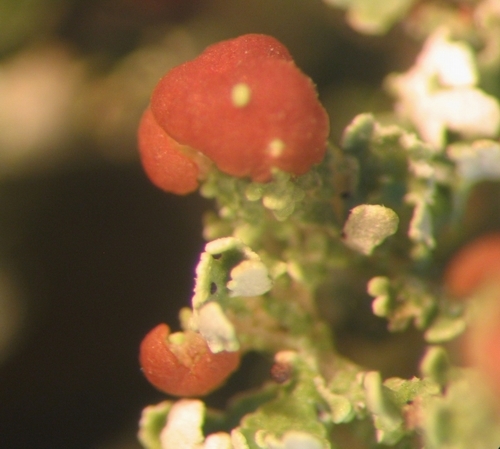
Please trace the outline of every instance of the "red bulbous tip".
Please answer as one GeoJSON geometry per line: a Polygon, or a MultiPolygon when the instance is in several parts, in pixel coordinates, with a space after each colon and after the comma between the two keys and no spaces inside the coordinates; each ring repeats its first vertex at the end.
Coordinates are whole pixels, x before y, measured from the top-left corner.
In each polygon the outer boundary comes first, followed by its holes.
{"type": "Polygon", "coordinates": [[[151,330],[145,337],[140,346],[139,360],[144,374],[150,383],[158,389],[168,394],[176,396],[191,397],[203,396],[220,387],[231,373],[236,370],[240,362],[240,352],[222,352],[214,354],[210,350],[206,342],[200,334],[189,331],[175,334],[175,339],[169,339],[170,329],[166,324],[160,324],[151,330]]]}
{"type": "Polygon", "coordinates": [[[297,175],[305,174],[314,164],[321,162],[326,150],[329,127],[328,115],[319,102],[314,84],[294,64],[286,47],[270,36],[251,34],[213,45],[195,59],[173,69],[162,78],[155,89],[151,101],[151,110],[158,125],[179,144],[195,149],[213,161],[221,171],[234,176],[249,177],[258,182],[265,182],[271,180],[273,167],[297,175]]]}
{"type": "Polygon", "coordinates": [[[158,187],[168,192],[181,195],[191,193],[198,188],[198,181],[206,170],[208,163],[205,157],[187,146],[181,145],[169,136],[157,123],[149,107],[144,113],[139,124],[138,137],[138,144],[140,157],[144,170],[151,181],[158,187]]]}
{"type": "Polygon", "coordinates": [[[451,260],[445,273],[444,282],[447,289],[452,296],[459,297],[466,297],[470,295],[485,282],[493,281],[497,278],[500,284],[500,233],[495,233],[482,236],[476,239],[462,248],[458,252],[451,260]]]}

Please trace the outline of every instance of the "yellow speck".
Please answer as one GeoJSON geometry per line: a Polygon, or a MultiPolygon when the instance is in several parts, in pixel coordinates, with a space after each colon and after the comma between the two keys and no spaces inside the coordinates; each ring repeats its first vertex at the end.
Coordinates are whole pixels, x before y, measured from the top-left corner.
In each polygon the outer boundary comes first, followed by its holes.
{"type": "Polygon", "coordinates": [[[251,90],[247,83],[239,83],[234,85],[231,92],[231,96],[232,102],[234,106],[239,108],[244,107],[249,103],[251,96],[251,90]]]}
{"type": "Polygon", "coordinates": [[[183,344],[186,339],[186,337],[184,333],[182,332],[177,332],[170,334],[168,337],[168,341],[173,344],[178,345],[183,344]]]}
{"type": "Polygon", "coordinates": [[[268,146],[267,150],[270,155],[274,158],[278,158],[283,152],[285,148],[285,144],[281,139],[277,138],[271,141],[268,146]]]}

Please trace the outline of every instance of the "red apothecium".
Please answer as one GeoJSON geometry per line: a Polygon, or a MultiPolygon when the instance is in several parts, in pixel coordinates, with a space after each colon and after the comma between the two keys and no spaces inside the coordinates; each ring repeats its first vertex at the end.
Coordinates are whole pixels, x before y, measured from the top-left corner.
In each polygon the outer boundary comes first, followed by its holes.
{"type": "MultiPolygon", "coordinates": [[[[297,175],[305,174],[314,164],[321,162],[326,150],[329,127],[328,116],[318,100],[315,87],[311,80],[299,70],[292,60],[288,50],[279,42],[270,36],[251,34],[210,46],[197,58],[171,70],[160,80],[153,93],[150,106],[154,119],[164,132],[182,147],[191,149],[191,155],[202,154],[214,162],[221,171],[237,177],[250,177],[253,181],[266,182],[271,179],[273,167],[297,175]]],[[[143,141],[142,134],[146,132],[141,127],[138,138],[143,141]]],[[[174,191],[171,187],[164,190],[174,191]]]]}
{"type": "Polygon", "coordinates": [[[233,371],[239,366],[240,358],[240,352],[220,352],[215,354],[211,352],[206,342],[200,334],[190,331],[181,332],[170,335],[170,328],[165,324],[160,324],[151,330],[145,337],[140,346],[140,364],[144,374],[150,383],[160,390],[171,395],[189,397],[206,395],[220,386],[233,371]]]}
{"type": "Polygon", "coordinates": [[[451,260],[446,270],[444,282],[449,292],[456,297],[465,297],[471,294],[485,282],[500,278],[500,233],[492,233],[480,237],[463,247],[451,260]]]}

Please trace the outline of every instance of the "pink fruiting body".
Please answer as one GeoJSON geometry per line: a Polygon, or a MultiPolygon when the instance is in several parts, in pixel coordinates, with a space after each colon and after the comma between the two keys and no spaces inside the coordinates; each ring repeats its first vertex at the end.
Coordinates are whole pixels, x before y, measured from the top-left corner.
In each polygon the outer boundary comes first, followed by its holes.
{"type": "Polygon", "coordinates": [[[469,297],[482,288],[494,296],[490,298],[482,297],[483,301],[470,324],[469,328],[462,340],[462,353],[466,362],[476,367],[482,374],[486,382],[497,396],[500,396],[500,326],[500,309],[496,292],[500,289],[500,232],[482,235],[459,250],[449,263],[445,276],[445,286],[452,295],[458,298],[465,298],[469,297]]]}
{"type": "Polygon", "coordinates": [[[211,352],[206,342],[200,334],[190,331],[177,334],[178,340],[174,341],[169,340],[170,330],[166,324],[160,324],[151,330],[144,338],[141,344],[139,359],[144,374],[150,383],[160,390],[171,395],[189,397],[206,395],[220,386],[233,371],[239,366],[240,358],[240,352],[220,352],[215,354],[211,352]]]}
{"type": "Polygon", "coordinates": [[[453,296],[460,297],[466,297],[470,295],[485,282],[490,282],[500,278],[500,233],[494,233],[479,237],[460,250],[453,258],[449,264],[445,276],[445,284],[448,290],[453,296]]]}
{"type": "Polygon", "coordinates": [[[165,133],[182,146],[194,149],[214,162],[221,171],[237,177],[250,177],[253,181],[264,182],[271,180],[273,167],[295,175],[305,174],[314,164],[321,162],[326,150],[329,122],[328,115],[319,102],[314,84],[295,65],[286,47],[270,36],[251,34],[210,46],[200,56],[169,71],[156,86],[151,99],[151,110],[155,120],[165,133]]]}
{"type": "Polygon", "coordinates": [[[152,182],[158,187],[166,191],[182,195],[189,193],[197,189],[198,185],[199,167],[195,162],[187,153],[187,147],[184,147],[171,138],[157,123],[149,108],[148,108],[143,115],[139,126],[138,143],[141,160],[144,170],[152,182]]]}

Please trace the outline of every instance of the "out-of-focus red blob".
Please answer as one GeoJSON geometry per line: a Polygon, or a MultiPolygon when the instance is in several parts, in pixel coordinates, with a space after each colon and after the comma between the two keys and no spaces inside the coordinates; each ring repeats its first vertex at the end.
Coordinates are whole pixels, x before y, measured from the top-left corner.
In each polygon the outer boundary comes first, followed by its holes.
{"type": "Polygon", "coordinates": [[[149,107],[143,115],[139,126],[138,135],[138,143],[140,156],[143,167],[150,180],[158,187],[166,191],[182,195],[189,193],[197,189],[198,185],[199,168],[195,161],[190,158],[186,153],[187,147],[182,146],[169,136],[158,124],[155,120],[149,107]]]}
{"type": "Polygon", "coordinates": [[[449,264],[445,274],[445,284],[449,292],[456,297],[467,297],[485,282],[493,281],[497,279],[500,285],[500,233],[495,233],[482,236],[476,239],[464,247],[454,256],[449,264]]]}
{"type": "Polygon", "coordinates": [[[470,296],[476,291],[484,287],[484,293],[480,298],[471,323],[462,340],[462,353],[466,363],[478,369],[493,392],[500,396],[500,299],[497,299],[497,294],[500,290],[500,233],[482,235],[463,247],[451,260],[445,274],[445,284],[451,295],[460,298],[466,298],[470,296]]]}
{"type": "Polygon", "coordinates": [[[500,397],[500,307],[494,301],[486,305],[482,313],[472,325],[464,336],[462,348],[465,361],[479,370],[488,385],[499,399],[500,397]]]}
{"type": "Polygon", "coordinates": [[[319,102],[314,84],[294,64],[287,49],[272,37],[261,35],[247,35],[213,45],[197,58],[173,69],[162,78],[152,94],[151,109],[158,124],[179,143],[194,148],[215,162],[220,170],[231,175],[241,177],[250,176],[254,181],[265,182],[271,179],[273,167],[297,175],[303,174],[322,159],[326,150],[329,122],[326,112],[319,102]]]}
{"type": "Polygon", "coordinates": [[[240,352],[222,352],[214,354],[210,350],[206,342],[200,334],[189,331],[184,332],[180,341],[173,342],[169,341],[170,328],[165,324],[160,324],[154,328],[145,336],[140,347],[140,364],[144,374],[150,383],[163,392],[176,396],[193,397],[206,395],[220,386],[233,371],[239,366],[240,358],[240,352]]]}

